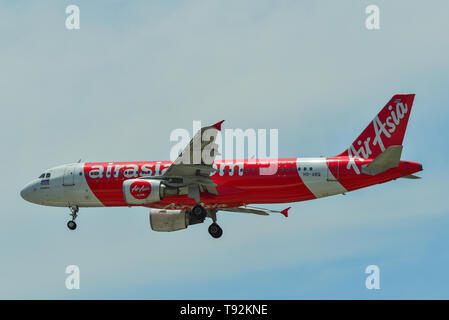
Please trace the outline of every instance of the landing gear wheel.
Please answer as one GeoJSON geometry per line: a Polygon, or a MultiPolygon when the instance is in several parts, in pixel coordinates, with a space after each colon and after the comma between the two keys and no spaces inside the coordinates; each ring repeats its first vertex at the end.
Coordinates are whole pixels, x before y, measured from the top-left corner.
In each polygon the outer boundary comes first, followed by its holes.
{"type": "Polygon", "coordinates": [[[223,232],[222,228],[216,223],[213,223],[209,226],[208,231],[212,237],[216,238],[220,238],[222,236],[223,232]]]}
{"type": "Polygon", "coordinates": [[[191,213],[194,217],[200,220],[204,220],[205,219],[207,215],[207,211],[206,210],[203,206],[199,205],[197,205],[192,208],[191,213]]]}
{"type": "Polygon", "coordinates": [[[68,221],[67,226],[70,230],[75,230],[77,226],[75,222],[76,221],[68,221]]]}
{"type": "Polygon", "coordinates": [[[67,227],[71,230],[75,230],[77,226],[75,222],[76,217],[77,219],[77,214],[79,210],[78,206],[72,206],[68,208],[71,210],[71,214],[72,220],[67,223],[67,227]]]}

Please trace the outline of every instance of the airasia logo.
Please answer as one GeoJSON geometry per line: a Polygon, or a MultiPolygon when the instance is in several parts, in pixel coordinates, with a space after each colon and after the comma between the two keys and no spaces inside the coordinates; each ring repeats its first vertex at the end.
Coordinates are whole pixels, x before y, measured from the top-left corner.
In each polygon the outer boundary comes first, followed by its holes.
{"type": "Polygon", "coordinates": [[[392,105],[387,106],[390,113],[386,118],[384,123],[379,119],[379,115],[376,116],[372,122],[374,130],[374,138],[368,137],[363,141],[358,141],[359,148],[357,151],[353,144],[348,148],[348,153],[349,161],[347,165],[348,170],[352,167],[357,175],[361,173],[354,160],[357,158],[361,160],[369,158],[372,153],[371,147],[375,148],[378,145],[383,153],[386,149],[383,143],[385,139],[390,139],[396,130],[400,125],[401,121],[409,111],[407,103],[402,103],[400,98],[393,101],[397,104],[395,109],[392,105]]]}
{"type": "Polygon", "coordinates": [[[151,191],[151,185],[149,182],[145,181],[136,181],[131,184],[130,188],[130,192],[133,197],[140,200],[147,198],[150,195],[151,191]]]}

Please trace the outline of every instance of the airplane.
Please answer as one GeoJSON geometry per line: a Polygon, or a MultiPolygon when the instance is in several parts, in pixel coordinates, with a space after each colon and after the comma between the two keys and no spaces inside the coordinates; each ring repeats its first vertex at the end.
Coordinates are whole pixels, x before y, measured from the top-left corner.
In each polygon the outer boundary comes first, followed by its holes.
{"type": "Polygon", "coordinates": [[[265,215],[280,213],[287,217],[290,207],[280,211],[261,208],[253,206],[259,204],[289,203],[310,200],[349,192],[400,178],[419,179],[414,173],[424,170],[421,163],[401,160],[402,145],[415,94],[396,94],[391,99],[347,149],[332,157],[228,160],[215,160],[218,151],[215,139],[224,121],[200,129],[174,161],[94,162],[72,163],[50,168],[27,184],[20,192],[22,198],[35,204],[69,208],[71,217],[67,224],[69,230],[75,230],[77,226],[75,222],[80,208],[89,207],[128,207],[140,206],[150,208],[149,219],[152,230],[164,232],[176,231],[204,222],[206,218],[213,219],[208,231],[213,238],[220,238],[224,232],[217,222],[217,211],[225,211],[265,215]]]}

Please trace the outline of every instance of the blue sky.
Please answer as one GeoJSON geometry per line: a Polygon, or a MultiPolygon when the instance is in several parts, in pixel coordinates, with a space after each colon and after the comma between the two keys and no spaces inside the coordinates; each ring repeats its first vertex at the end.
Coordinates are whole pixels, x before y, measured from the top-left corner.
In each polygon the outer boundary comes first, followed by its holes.
{"type": "MultiPolygon", "coordinates": [[[[0,298],[112,298],[302,299],[449,298],[448,249],[449,208],[446,193],[448,177],[447,167],[449,51],[447,1],[275,1],[20,1],[0,4],[1,67],[0,78],[3,122],[0,126],[3,174],[0,186],[0,298]],[[192,127],[192,119],[211,124],[226,118],[225,128],[279,128],[279,156],[284,157],[335,155],[344,150],[395,93],[416,93],[416,98],[404,142],[403,159],[421,162],[424,166],[421,180],[400,180],[335,197],[293,204],[288,220],[279,215],[262,217],[231,213],[219,213],[219,222],[225,231],[222,239],[214,240],[207,234],[207,224],[168,234],[150,231],[147,208],[94,208],[80,210],[77,232],[67,230],[68,209],[37,206],[24,201],[18,194],[23,185],[49,167],[82,159],[88,161],[164,160],[169,158],[171,129],[192,127]],[[81,30],[65,30],[65,6],[76,3],[81,9],[81,30]],[[365,289],[365,266],[377,264],[381,272],[381,290],[375,291],[365,289]],[[81,270],[81,290],[65,289],[65,266],[76,263],[81,270]],[[365,6],[376,3],[380,9],[380,30],[370,31],[365,28],[365,6]]],[[[280,210],[286,205],[269,205],[280,210]]]]}

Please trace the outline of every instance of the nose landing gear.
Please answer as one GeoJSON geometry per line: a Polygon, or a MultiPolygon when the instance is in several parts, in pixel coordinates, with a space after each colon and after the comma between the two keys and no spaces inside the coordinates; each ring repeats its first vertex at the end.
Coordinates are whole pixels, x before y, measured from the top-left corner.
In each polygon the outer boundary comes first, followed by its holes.
{"type": "Polygon", "coordinates": [[[67,226],[70,230],[75,230],[77,226],[77,224],[75,222],[76,217],[79,210],[78,206],[71,206],[70,208],[71,212],[72,220],[68,221],[67,226]]]}
{"type": "Polygon", "coordinates": [[[69,221],[68,220],[67,227],[71,230],[75,230],[77,226],[78,225],[74,222],[76,221],[71,221],[73,220],[69,221]]]}

